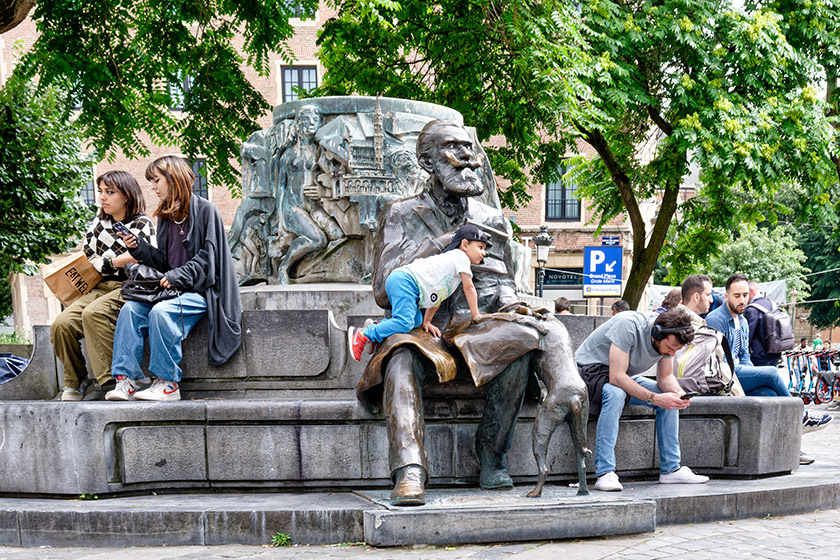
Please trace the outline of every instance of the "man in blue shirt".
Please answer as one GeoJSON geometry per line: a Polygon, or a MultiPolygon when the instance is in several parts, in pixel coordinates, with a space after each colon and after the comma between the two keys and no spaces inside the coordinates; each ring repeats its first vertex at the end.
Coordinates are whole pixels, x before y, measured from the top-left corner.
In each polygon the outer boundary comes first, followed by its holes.
{"type": "MultiPolygon", "coordinates": [[[[749,279],[743,274],[737,273],[731,275],[725,285],[725,304],[706,315],[707,325],[723,333],[729,343],[735,366],[735,373],[747,396],[790,396],[790,391],[774,366],[754,366],[751,360],[749,350],[749,324],[743,315],[749,300],[749,279]]],[[[824,427],[833,418],[827,414],[817,416],[811,415],[806,411],[803,420],[803,434],[824,427]]],[[[800,454],[800,464],[808,464],[814,460],[800,454]]]]}

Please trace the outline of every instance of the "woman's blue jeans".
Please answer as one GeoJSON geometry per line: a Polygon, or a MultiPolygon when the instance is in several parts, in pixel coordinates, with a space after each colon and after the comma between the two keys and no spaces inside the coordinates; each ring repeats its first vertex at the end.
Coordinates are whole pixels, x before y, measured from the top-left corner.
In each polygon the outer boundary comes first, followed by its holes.
{"type": "Polygon", "coordinates": [[[149,371],[155,376],[165,381],[180,382],[182,374],[179,364],[182,358],[181,343],[200,319],[206,314],[207,308],[206,300],[200,293],[181,293],[180,297],[166,300],[153,305],[131,301],[125,303],[120,312],[115,329],[114,342],[114,350],[111,368],[113,376],[124,375],[133,379],[141,379],[145,376],[142,367],[144,339],[148,337],[150,350],[149,371]]]}
{"type": "MultiPolygon", "coordinates": [[[[601,411],[597,423],[595,457],[596,477],[616,470],[615,448],[619,429],[619,421],[626,402],[627,393],[619,387],[607,383],[603,385],[601,411]]],[[[657,444],[660,452],[660,470],[664,475],[680,469],[679,423],[679,411],[652,406],[656,413],[655,424],[657,444]]],[[[656,382],[640,375],[631,378],[646,389],[658,393],[662,393],[656,382]]],[[[651,407],[647,403],[630,397],[630,404],[651,407]]]]}
{"type": "Polygon", "coordinates": [[[407,272],[397,269],[390,274],[386,280],[385,287],[388,298],[391,305],[391,317],[369,326],[363,330],[363,334],[372,341],[378,343],[382,341],[392,334],[407,333],[422,324],[423,314],[418,307],[419,299],[419,289],[413,277],[407,272]]]}

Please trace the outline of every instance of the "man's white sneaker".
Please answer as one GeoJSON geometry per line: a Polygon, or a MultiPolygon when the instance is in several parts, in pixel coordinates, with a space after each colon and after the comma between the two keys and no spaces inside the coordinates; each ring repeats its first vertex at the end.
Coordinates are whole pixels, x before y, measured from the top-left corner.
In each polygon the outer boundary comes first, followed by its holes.
{"type": "Polygon", "coordinates": [[[594,487],[595,490],[609,492],[623,491],[623,487],[619,481],[619,479],[615,472],[609,472],[598,477],[594,487]]]}
{"type": "Polygon", "coordinates": [[[179,385],[175,382],[163,380],[159,378],[154,378],[152,384],[147,388],[137,392],[134,398],[138,400],[155,401],[175,401],[180,400],[180,396],[179,385]]]}
{"type": "Polygon", "coordinates": [[[660,474],[659,483],[662,484],[700,484],[708,481],[710,477],[703,475],[698,475],[692,472],[687,466],[683,466],[679,469],[671,473],[664,474],[660,474]]]}
{"type": "Polygon", "coordinates": [[[120,375],[116,378],[117,380],[115,389],[107,392],[104,398],[109,401],[126,401],[133,400],[137,389],[137,383],[132,379],[124,375],[120,375]]]}

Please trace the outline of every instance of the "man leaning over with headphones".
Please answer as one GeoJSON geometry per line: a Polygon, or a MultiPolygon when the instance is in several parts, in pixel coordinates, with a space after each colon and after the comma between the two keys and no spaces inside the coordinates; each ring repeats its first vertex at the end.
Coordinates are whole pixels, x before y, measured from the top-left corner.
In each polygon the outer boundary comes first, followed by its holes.
{"type": "Polygon", "coordinates": [[[631,404],[648,406],[655,410],[656,438],[660,453],[660,484],[695,484],[707,482],[709,477],[695,474],[687,467],[680,465],[679,426],[679,410],[689,407],[689,399],[681,398],[684,394],[673,374],[673,356],[676,351],[692,341],[693,335],[689,316],[678,308],[672,308],[656,316],[650,316],[634,311],[617,314],[592,332],[574,354],[581,375],[588,387],[591,415],[598,415],[595,452],[596,481],[594,488],[601,491],[621,491],[623,488],[615,472],[615,450],[621,414],[628,396],[631,404]],[[656,382],[640,375],[657,364],[656,382]]]}

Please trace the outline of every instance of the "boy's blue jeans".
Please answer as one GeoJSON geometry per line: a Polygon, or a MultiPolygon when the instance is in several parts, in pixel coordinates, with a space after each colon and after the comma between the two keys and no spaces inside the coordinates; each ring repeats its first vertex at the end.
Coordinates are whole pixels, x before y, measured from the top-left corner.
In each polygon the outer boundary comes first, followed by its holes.
{"type": "Polygon", "coordinates": [[[419,307],[419,289],[413,277],[407,272],[397,269],[390,274],[386,280],[385,285],[386,292],[392,309],[391,317],[369,326],[363,330],[363,335],[374,342],[379,343],[392,334],[407,333],[422,324],[423,314],[419,307]]]}
{"type": "Polygon", "coordinates": [[[166,381],[180,382],[182,374],[179,364],[182,357],[181,343],[199,320],[206,314],[207,306],[206,301],[202,294],[189,292],[180,294],[180,298],[166,300],[153,305],[131,301],[125,303],[120,312],[115,329],[114,342],[114,350],[111,368],[113,376],[124,375],[133,379],[141,379],[145,376],[142,367],[144,340],[148,336],[150,349],[149,371],[155,376],[166,381]]]}
{"type": "MultiPolygon", "coordinates": [[[[627,395],[624,390],[607,382],[603,387],[601,411],[598,420],[596,430],[595,465],[597,477],[616,470],[615,448],[618,434],[620,416],[624,408],[627,395]]],[[[679,411],[652,406],[655,411],[656,442],[660,451],[660,470],[664,475],[680,469],[679,423],[679,411]]],[[[662,392],[654,380],[638,375],[631,378],[647,390],[658,393],[662,392]]],[[[645,402],[631,397],[630,404],[651,407],[645,402]]]]}

